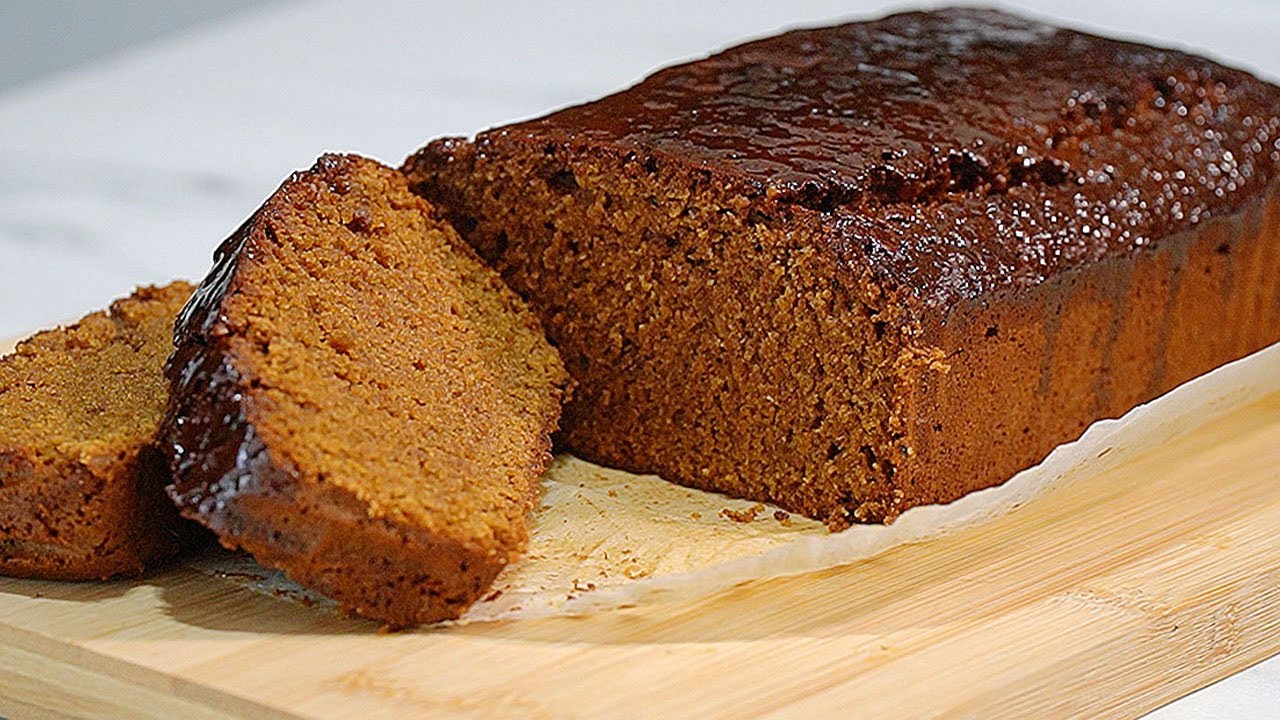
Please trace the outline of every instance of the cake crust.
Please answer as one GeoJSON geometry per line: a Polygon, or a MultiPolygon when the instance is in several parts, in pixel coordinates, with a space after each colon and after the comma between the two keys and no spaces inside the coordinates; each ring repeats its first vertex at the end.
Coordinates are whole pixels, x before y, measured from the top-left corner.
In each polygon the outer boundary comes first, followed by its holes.
{"type": "Polygon", "coordinates": [[[1196,375],[1280,340],[1280,230],[1276,216],[1280,131],[1280,88],[1191,54],[1101,38],[987,10],[949,9],[786,33],[660,71],[629,90],[534,120],[428,145],[404,163],[415,190],[441,207],[463,234],[537,310],[581,387],[563,422],[566,446],[597,462],[764,501],[843,526],[891,520],[904,509],[998,484],[1103,417],[1114,417],[1196,375]]]}

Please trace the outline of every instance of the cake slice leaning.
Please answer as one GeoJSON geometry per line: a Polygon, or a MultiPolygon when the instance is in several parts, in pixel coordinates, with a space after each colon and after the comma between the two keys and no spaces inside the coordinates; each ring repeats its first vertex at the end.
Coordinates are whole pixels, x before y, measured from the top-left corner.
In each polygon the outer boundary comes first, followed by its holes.
{"type": "Polygon", "coordinates": [[[164,429],[174,480],[170,492],[183,514],[210,527],[227,547],[238,548],[363,615],[402,627],[457,617],[478,598],[501,569],[522,551],[527,541],[526,517],[535,502],[568,379],[557,353],[547,342],[537,320],[394,170],[356,156],[325,155],[309,170],[296,173],[216,252],[214,267],[178,321],[175,354],[166,370],[173,387],[164,429]]]}
{"type": "Polygon", "coordinates": [[[44,579],[89,580],[137,574],[178,552],[196,536],[168,501],[164,491],[169,476],[155,440],[168,393],[162,370],[172,348],[172,320],[193,291],[191,286],[177,282],[161,288],[145,287],[68,327],[41,332],[20,343],[12,354],[0,359],[0,574],[44,579]]]}

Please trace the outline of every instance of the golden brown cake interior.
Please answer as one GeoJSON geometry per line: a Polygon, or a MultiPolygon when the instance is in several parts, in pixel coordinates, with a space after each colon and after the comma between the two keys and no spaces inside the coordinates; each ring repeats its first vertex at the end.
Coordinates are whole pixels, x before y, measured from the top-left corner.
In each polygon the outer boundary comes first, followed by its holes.
{"type": "Polygon", "coordinates": [[[756,204],[710,177],[694,177],[670,163],[627,161],[587,151],[575,156],[539,147],[520,153],[494,152],[492,158],[458,143],[442,161],[434,145],[407,165],[411,178],[429,178],[418,189],[457,213],[453,218],[472,243],[537,310],[579,385],[563,421],[565,444],[583,458],[634,472],[653,472],[686,485],[785,505],[790,510],[842,525],[846,514],[879,518],[894,504],[890,493],[895,445],[892,399],[905,366],[930,362],[907,351],[900,311],[871,285],[847,281],[837,259],[820,247],[796,246],[794,233],[819,232],[817,219],[782,205],[762,213],[756,204]]]}
{"type": "Polygon", "coordinates": [[[147,565],[177,552],[184,540],[181,522],[162,491],[167,478],[162,457],[153,443],[168,393],[161,370],[172,348],[172,322],[193,288],[179,281],[162,288],[144,288],[67,328],[42,332],[19,344],[14,353],[0,361],[0,574],[81,580],[140,573],[147,565]]]}
{"type": "Polygon", "coordinates": [[[223,249],[225,276],[217,267],[179,331],[171,438],[177,448],[175,496],[188,514],[211,526],[228,545],[238,546],[369,616],[404,625],[457,616],[527,541],[525,516],[535,502],[538,477],[546,465],[566,374],[533,316],[406,184],[395,170],[352,156],[326,156],[311,170],[293,176],[223,249]],[[183,369],[211,363],[235,378],[219,389],[183,369]],[[222,427],[223,405],[233,395],[236,433],[222,427]],[[240,466],[237,459],[257,456],[262,448],[260,465],[240,466]]]}

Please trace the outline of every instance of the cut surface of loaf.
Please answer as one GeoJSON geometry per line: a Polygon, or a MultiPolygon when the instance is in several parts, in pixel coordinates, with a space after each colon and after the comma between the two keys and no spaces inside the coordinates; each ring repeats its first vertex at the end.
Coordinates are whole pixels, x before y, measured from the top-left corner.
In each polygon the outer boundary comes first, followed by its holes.
{"type": "Polygon", "coordinates": [[[358,156],[325,155],[309,170],[296,173],[217,251],[213,269],[177,323],[177,351],[168,368],[173,393],[164,429],[174,477],[173,496],[184,514],[212,528],[226,546],[240,548],[365,616],[404,626],[458,617],[527,542],[526,515],[535,504],[538,481],[550,458],[550,434],[555,428],[568,377],[535,318],[423,200],[411,194],[399,172],[358,156]]]}
{"type": "Polygon", "coordinates": [[[658,72],[627,91],[475,137],[435,141],[404,163],[414,189],[435,204],[538,313],[579,386],[561,424],[567,448],[596,462],[779,505],[839,526],[890,520],[909,506],[950,500],[1009,478],[1100,418],[1117,416],[1199,374],[1280,339],[1280,89],[1247,74],[1186,53],[1110,40],[987,10],[949,9],[784,33],[658,72]]]}
{"type": "Polygon", "coordinates": [[[14,352],[0,360],[0,574],[47,579],[84,580],[136,575],[179,552],[194,536],[164,493],[169,476],[155,437],[166,405],[167,385],[161,370],[172,349],[173,320],[193,291],[191,286],[177,281],[162,288],[145,287],[70,326],[41,332],[18,344],[14,352]]]}

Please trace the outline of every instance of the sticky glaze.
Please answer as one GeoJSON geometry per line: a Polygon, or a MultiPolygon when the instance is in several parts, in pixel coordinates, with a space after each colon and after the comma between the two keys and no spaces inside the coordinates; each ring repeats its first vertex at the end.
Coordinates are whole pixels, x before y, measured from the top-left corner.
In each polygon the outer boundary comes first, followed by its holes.
{"type": "Polygon", "coordinates": [[[733,48],[703,60],[662,70],[628,91],[479,136],[478,149],[507,142],[588,143],[693,165],[754,192],[824,214],[830,225],[827,241],[870,262],[877,273],[930,303],[945,306],[1008,286],[1036,285],[1058,273],[1115,254],[1135,251],[1258,197],[1280,164],[1280,91],[1248,74],[1184,53],[1105,39],[987,10],[955,9],[892,16],[879,21],[796,31],[733,48]]]}
{"type": "Polygon", "coordinates": [[[249,238],[253,216],[215,250],[213,267],[178,317],[175,326],[175,352],[166,365],[166,374],[172,386],[170,405],[163,425],[173,479],[168,493],[186,516],[199,518],[216,531],[221,529],[227,503],[239,494],[261,484],[270,469],[265,450],[246,416],[246,400],[241,394],[242,380],[216,330],[222,306],[249,238]]]}

